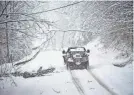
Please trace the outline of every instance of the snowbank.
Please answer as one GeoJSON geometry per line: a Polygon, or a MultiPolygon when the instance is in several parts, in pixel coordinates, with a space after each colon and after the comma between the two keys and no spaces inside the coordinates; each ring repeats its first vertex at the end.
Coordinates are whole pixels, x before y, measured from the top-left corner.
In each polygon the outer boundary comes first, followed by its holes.
{"type": "Polygon", "coordinates": [[[115,63],[119,63],[117,64],[125,62],[129,59],[127,58],[128,59],[124,59],[116,60],[115,57],[121,52],[115,51],[111,50],[113,49],[106,50],[102,48],[103,46],[100,42],[99,44],[99,39],[96,40],[90,43],[86,46],[86,48],[90,48],[91,53],[90,54],[89,58],[90,66],[90,70],[98,79],[103,81],[115,92],[119,95],[132,95],[133,93],[133,71],[132,66],[133,68],[132,64],[130,64],[124,67],[120,68],[113,65],[115,63]]]}

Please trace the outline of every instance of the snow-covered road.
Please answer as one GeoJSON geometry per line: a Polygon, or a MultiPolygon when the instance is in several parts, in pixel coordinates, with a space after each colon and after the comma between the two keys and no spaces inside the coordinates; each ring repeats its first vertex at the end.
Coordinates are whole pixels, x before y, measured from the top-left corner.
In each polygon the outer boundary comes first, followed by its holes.
{"type": "MultiPolygon", "coordinates": [[[[63,62],[62,55],[61,57],[61,52],[57,51],[47,51],[49,52],[44,52],[40,53],[36,59],[29,63],[25,65],[21,66],[20,71],[24,72],[25,71],[30,71],[28,72],[37,71],[40,66],[44,68],[47,68],[53,66],[57,69],[52,73],[48,74],[44,76],[31,78],[25,79],[21,77],[12,77],[15,82],[16,82],[17,86],[11,85],[11,79],[5,79],[1,81],[0,82],[1,87],[5,82],[4,88],[0,88],[0,95],[9,95],[115,95],[117,92],[117,95],[132,95],[132,77],[131,79],[132,73],[131,65],[127,67],[123,68],[118,68],[108,64],[100,64],[102,65],[96,63],[92,64],[93,59],[91,60],[90,58],[90,71],[84,70],[70,70],[72,71],[67,70],[63,62]],[[127,74],[127,77],[124,76],[124,74],[127,74]],[[119,80],[119,79],[123,79],[124,80],[119,80]],[[45,60],[43,59],[46,58],[45,60]]],[[[100,59],[98,59],[100,63],[101,63],[100,59]]]]}
{"type": "MultiPolygon", "coordinates": [[[[87,70],[75,70],[71,71],[63,70],[63,68],[60,69],[62,70],[59,70],[51,74],[49,74],[45,76],[41,77],[37,77],[33,78],[25,79],[21,77],[13,77],[14,81],[17,83],[17,87],[14,86],[9,84],[6,85],[6,88],[0,90],[1,95],[9,95],[10,92],[10,95],[47,95],[58,95],[56,94],[63,95],[111,95],[111,93],[110,93],[97,82],[87,70]]],[[[10,80],[11,79],[7,79],[6,82],[8,83],[10,80]]]]}
{"type": "MultiPolygon", "coordinates": [[[[41,52],[35,59],[28,63],[19,67],[19,71],[23,72],[27,71],[29,72],[33,72],[37,71],[40,67],[43,67],[43,69],[46,69],[50,67],[55,67],[56,69],[53,73],[49,73],[44,76],[29,78],[26,79],[22,77],[13,77],[12,75],[12,81],[13,79],[17,86],[13,86],[15,85],[11,83],[11,78],[3,78],[0,82],[0,95],[133,95],[133,73],[132,64],[128,65],[125,67],[121,68],[113,66],[112,63],[114,59],[116,53],[111,51],[105,52],[104,50],[100,51],[99,51],[97,47],[91,43],[92,44],[86,47],[90,47],[91,52],[89,58],[90,67],[89,70],[66,70],[66,66],[64,65],[61,51],[49,51],[41,52]]],[[[96,41],[95,44],[97,43],[96,41]]]]}
{"type": "Polygon", "coordinates": [[[93,95],[112,95],[111,92],[110,92],[106,89],[100,84],[98,82],[87,70],[73,70],[75,71],[70,71],[70,72],[73,82],[77,89],[80,95],[90,95],[88,94],[93,95]]]}

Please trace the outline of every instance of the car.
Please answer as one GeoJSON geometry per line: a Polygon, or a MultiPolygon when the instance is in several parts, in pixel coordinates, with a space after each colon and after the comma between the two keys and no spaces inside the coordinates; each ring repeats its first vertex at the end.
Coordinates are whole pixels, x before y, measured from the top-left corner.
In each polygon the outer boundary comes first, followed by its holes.
{"type": "Polygon", "coordinates": [[[90,51],[88,48],[87,50],[83,47],[69,47],[66,52],[65,50],[62,51],[63,57],[64,62],[67,68],[68,69],[72,70],[73,69],[88,69],[89,67],[89,57],[88,59],[90,51]]]}

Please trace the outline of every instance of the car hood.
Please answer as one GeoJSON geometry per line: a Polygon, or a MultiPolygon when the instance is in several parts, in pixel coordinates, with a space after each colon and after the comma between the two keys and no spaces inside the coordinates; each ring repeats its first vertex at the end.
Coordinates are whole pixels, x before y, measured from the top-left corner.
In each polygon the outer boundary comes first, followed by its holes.
{"type": "Polygon", "coordinates": [[[73,52],[71,53],[72,57],[77,58],[79,58],[85,55],[85,52],[73,52]]]}

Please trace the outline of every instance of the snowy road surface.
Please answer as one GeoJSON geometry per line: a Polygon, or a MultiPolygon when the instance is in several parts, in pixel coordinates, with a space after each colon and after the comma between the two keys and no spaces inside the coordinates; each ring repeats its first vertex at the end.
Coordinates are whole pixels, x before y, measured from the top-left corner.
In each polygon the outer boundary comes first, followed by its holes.
{"type": "Polygon", "coordinates": [[[86,70],[76,70],[74,71],[70,71],[71,77],[72,75],[72,79],[74,83],[74,84],[76,87],[80,95],[90,95],[88,94],[93,95],[112,95],[112,93],[111,93],[101,85],[99,84],[97,80],[95,80],[95,78],[86,70]]]}
{"type": "Polygon", "coordinates": [[[61,51],[51,51],[41,52],[35,59],[28,63],[24,65],[21,65],[19,70],[22,72],[26,71],[31,72],[37,71],[41,66],[42,66],[44,70],[52,66],[56,68],[56,70],[52,73],[50,73],[44,76],[29,78],[26,79],[22,77],[18,77],[6,78],[2,78],[0,81],[0,95],[117,95],[133,95],[133,73],[132,64],[128,65],[125,67],[121,68],[113,66],[112,63],[114,60],[115,55],[114,52],[108,51],[110,52],[105,53],[105,51],[100,51],[91,43],[92,45],[87,47],[90,47],[91,52],[89,57],[90,69],[89,71],[85,70],[70,70],[72,71],[66,70],[65,64],[64,66],[63,61],[63,60],[61,51]],[[12,83],[13,79],[16,84],[16,86],[12,83]]]}
{"type": "MultiPolygon", "coordinates": [[[[25,79],[21,77],[14,78],[17,84],[17,87],[14,86],[10,87],[10,84],[8,85],[9,87],[6,87],[6,89],[1,90],[2,95],[9,95],[10,92],[10,95],[90,95],[111,95],[110,93],[97,82],[88,71],[84,70],[76,70],[69,72],[65,70],[60,70],[62,71],[57,71],[54,73],[46,75],[47,76],[33,78],[25,79]]],[[[9,81],[8,79],[7,81],[9,81]]]]}

